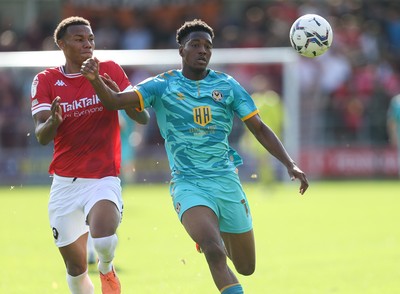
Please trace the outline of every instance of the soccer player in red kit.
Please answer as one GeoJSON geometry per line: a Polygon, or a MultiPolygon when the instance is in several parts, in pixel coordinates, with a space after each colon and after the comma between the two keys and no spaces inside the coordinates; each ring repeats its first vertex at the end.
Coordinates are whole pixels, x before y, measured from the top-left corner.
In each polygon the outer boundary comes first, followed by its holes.
{"type": "MultiPolygon", "coordinates": [[[[54,38],[57,45],[63,52],[66,60],[65,65],[44,70],[35,76],[31,90],[31,106],[37,140],[44,146],[54,140],[54,154],[48,171],[53,177],[48,208],[50,222],[55,242],[64,260],[67,271],[67,282],[72,294],[94,294],[94,287],[88,275],[87,264],[87,237],[90,230],[98,257],[98,263],[103,293],[121,293],[121,287],[113,265],[114,254],[117,243],[116,231],[121,220],[123,206],[119,173],[121,157],[118,112],[107,110],[100,101],[89,81],[79,72],[83,61],[93,56],[93,51],[95,46],[94,37],[89,21],[80,17],[69,17],[60,22],[54,33],[54,38]]],[[[100,62],[100,72],[104,81],[111,87],[124,91],[132,88],[130,82],[122,68],[113,61],[100,62]]],[[[129,117],[144,125],[150,120],[147,111],[139,112],[132,108],[125,109],[129,117]]]]}

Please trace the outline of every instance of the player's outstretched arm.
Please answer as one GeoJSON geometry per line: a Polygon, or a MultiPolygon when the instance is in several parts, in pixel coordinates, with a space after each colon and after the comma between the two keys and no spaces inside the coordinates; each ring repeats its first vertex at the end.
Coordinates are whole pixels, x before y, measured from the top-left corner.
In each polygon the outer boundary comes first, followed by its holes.
{"type": "MultiPolygon", "coordinates": [[[[144,125],[148,123],[150,119],[150,116],[147,110],[144,109],[143,111],[138,110],[132,107],[129,107],[124,109],[129,118],[135,121],[140,124],[144,125]]],[[[120,89],[116,82],[112,80],[112,78],[106,73],[105,72],[104,76],[100,76],[101,78],[107,86],[111,89],[116,92],[120,92],[120,89]]]]}
{"type": "Polygon", "coordinates": [[[142,110],[144,111],[139,111],[135,108],[131,107],[124,109],[127,115],[133,120],[140,124],[142,124],[144,125],[148,123],[150,119],[150,115],[146,109],[142,110]]]}
{"type": "Polygon", "coordinates": [[[259,115],[258,114],[246,120],[245,123],[248,128],[262,145],[265,149],[285,165],[291,180],[299,179],[301,184],[299,191],[303,195],[307,189],[309,185],[305,174],[296,164],[291,158],[284,147],[282,143],[276,135],[268,126],[264,124],[259,115]]]}
{"type": "Polygon", "coordinates": [[[86,77],[92,85],[95,90],[98,97],[106,108],[112,110],[124,109],[129,107],[140,108],[140,100],[138,95],[133,91],[122,92],[118,92],[114,91],[107,86],[99,74],[99,60],[96,58],[90,58],[83,62],[81,67],[81,71],[82,75],[86,77]]]}

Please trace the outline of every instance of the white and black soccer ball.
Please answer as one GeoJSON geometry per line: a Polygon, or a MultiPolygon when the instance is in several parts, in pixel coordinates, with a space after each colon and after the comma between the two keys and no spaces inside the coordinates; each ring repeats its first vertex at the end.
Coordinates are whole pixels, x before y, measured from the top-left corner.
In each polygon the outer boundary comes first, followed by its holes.
{"type": "Polygon", "coordinates": [[[313,58],[321,55],[325,53],[330,47],[332,43],[333,39],[333,32],[331,26],[328,21],[319,15],[315,14],[307,14],[298,18],[293,24],[290,30],[289,36],[292,47],[300,54],[306,57],[313,58]]]}

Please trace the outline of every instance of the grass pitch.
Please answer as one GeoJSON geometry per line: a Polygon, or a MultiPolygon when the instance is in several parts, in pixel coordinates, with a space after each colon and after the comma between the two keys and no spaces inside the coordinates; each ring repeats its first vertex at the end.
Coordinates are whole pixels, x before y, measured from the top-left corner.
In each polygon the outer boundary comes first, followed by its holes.
{"type": "MultiPolygon", "coordinates": [[[[375,182],[312,182],[305,196],[298,196],[298,183],[282,184],[266,187],[256,184],[244,184],[245,190],[250,202],[253,217],[257,250],[257,268],[255,274],[249,277],[238,276],[247,294],[323,294],[327,293],[354,294],[400,294],[400,181],[380,181],[375,182]]],[[[124,294],[199,294],[218,293],[212,281],[204,256],[196,252],[194,245],[180,224],[172,207],[167,184],[147,185],[124,186],[125,213],[118,233],[119,239],[115,262],[122,285],[124,294]]],[[[69,293],[65,278],[65,271],[61,257],[53,243],[47,216],[48,187],[19,187],[0,187],[1,242],[0,293],[15,294],[69,293]]],[[[93,267],[89,271],[96,288],[96,293],[101,293],[97,270],[93,267]]]]}

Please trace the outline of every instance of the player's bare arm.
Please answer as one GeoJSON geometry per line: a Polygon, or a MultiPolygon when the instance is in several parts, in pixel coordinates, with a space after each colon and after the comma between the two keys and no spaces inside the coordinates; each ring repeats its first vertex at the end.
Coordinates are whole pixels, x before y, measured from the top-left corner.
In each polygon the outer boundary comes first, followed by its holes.
{"type": "Polygon", "coordinates": [[[264,124],[259,115],[257,114],[250,118],[245,121],[245,123],[248,128],[268,152],[275,157],[284,164],[287,169],[289,175],[292,181],[297,178],[301,181],[299,192],[303,195],[307,189],[309,185],[305,174],[296,164],[291,158],[284,147],[282,143],[276,135],[268,126],[264,124]]]}
{"type": "MultiPolygon", "coordinates": [[[[140,111],[132,107],[129,107],[124,109],[124,110],[128,116],[129,117],[133,120],[140,124],[146,124],[150,121],[150,116],[147,110],[140,111]]],[[[111,89],[116,92],[120,92],[120,89],[116,82],[106,73],[105,72],[104,76],[100,76],[101,78],[107,86],[111,89]]]]}
{"type": "Polygon", "coordinates": [[[148,123],[150,119],[150,116],[147,110],[139,111],[135,108],[131,107],[124,109],[127,115],[133,120],[140,124],[142,124],[144,125],[148,123]]]}
{"type": "Polygon", "coordinates": [[[140,99],[138,95],[133,91],[121,92],[117,92],[109,88],[102,79],[99,74],[99,60],[96,58],[90,58],[83,62],[81,67],[81,71],[82,75],[86,77],[92,85],[95,90],[98,97],[106,108],[112,110],[116,110],[123,109],[131,107],[136,108],[140,108],[140,99]]]}
{"type": "Polygon", "coordinates": [[[50,111],[42,111],[35,114],[33,118],[35,125],[35,135],[39,143],[43,145],[46,145],[51,142],[55,138],[57,131],[58,126],[63,122],[62,114],[62,110],[60,104],[60,97],[57,97],[53,100],[50,111]]]}

